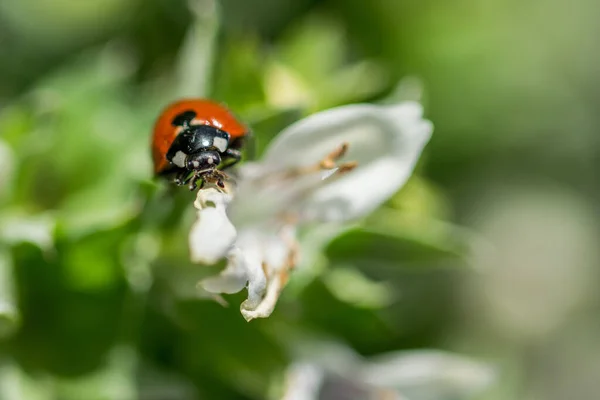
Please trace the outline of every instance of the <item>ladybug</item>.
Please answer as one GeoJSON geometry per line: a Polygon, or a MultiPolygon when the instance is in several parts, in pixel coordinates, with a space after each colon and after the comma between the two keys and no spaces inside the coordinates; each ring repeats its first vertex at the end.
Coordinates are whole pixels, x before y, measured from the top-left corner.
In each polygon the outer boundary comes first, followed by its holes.
{"type": "Polygon", "coordinates": [[[209,181],[216,182],[220,187],[224,187],[223,180],[227,176],[222,170],[232,166],[241,159],[241,151],[244,141],[250,134],[249,129],[240,122],[236,118],[226,107],[216,102],[206,99],[183,99],[167,106],[156,121],[154,128],[152,142],[152,153],[154,165],[154,172],[156,176],[174,176],[174,182],[178,185],[189,184],[190,190],[196,190],[196,182],[201,179],[205,182],[209,181]]]}

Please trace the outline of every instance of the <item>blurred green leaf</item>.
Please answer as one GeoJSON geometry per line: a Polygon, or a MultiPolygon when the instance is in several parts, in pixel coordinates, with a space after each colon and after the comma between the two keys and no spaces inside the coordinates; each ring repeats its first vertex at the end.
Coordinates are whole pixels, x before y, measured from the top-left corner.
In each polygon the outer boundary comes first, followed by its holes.
{"type": "Polygon", "coordinates": [[[377,282],[370,279],[356,269],[349,266],[337,265],[336,267],[326,272],[322,278],[331,293],[341,300],[359,307],[376,309],[391,305],[395,300],[394,287],[388,282],[377,282]]]}
{"type": "Polygon", "coordinates": [[[215,68],[216,72],[212,97],[226,103],[230,109],[242,117],[256,109],[264,109],[265,97],[262,85],[262,70],[264,62],[261,56],[261,47],[257,38],[250,36],[226,42],[220,50],[218,59],[215,68]]]}
{"type": "MultiPolygon", "coordinates": [[[[187,300],[168,305],[163,303],[158,309],[153,309],[147,316],[144,327],[144,332],[150,332],[143,339],[143,347],[145,352],[156,358],[155,362],[174,368],[188,376],[192,377],[198,385],[199,395],[207,398],[244,398],[264,399],[269,385],[268,377],[277,375],[287,363],[286,354],[280,346],[261,330],[261,321],[249,324],[239,317],[238,307],[224,308],[216,303],[194,300],[187,300]],[[238,394],[234,397],[232,391],[238,394]]],[[[241,295],[231,302],[239,305],[241,295]]]]}
{"type": "Polygon", "coordinates": [[[9,209],[4,213],[0,214],[0,241],[5,244],[12,246],[27,243],[34,245],[46,252],[50,251],[54,248],[55,238],[55,228],[56,222],[54,216],[47,214],[38,214],[33,216],[25,214],[22,210],[16,209],[9,209]]]}
{"type": "Polygon", "coordinates": [[[219,26],[219,2],[215,0],[189,0],[189,7],[195,18],[187,33],[179,55],[177,70],[176,98],[192,97],[210,97],[212,72],[215,56],[216,38],[219,26]]]}
{"type": "MultiPolygon", "coordinates": [[[[80,287],[72,287],[72,280],[65,269],[64,258],[70,245],[75,245],[67,242],[59,242],[56,247],[57,251],[53,254],[45,254],[38,248],[27,243],[14,247],[12,253],[15,265],[19,266],[15,271],[17,290],[22,320],[21,328],[13,338],[10,346],[11,352],[21,364],[31,368],[48,370],[61,375],[71,375],[89,372],[100,365],[106,353],[118,336],[123,323],[124,302],[127,291],[126,285],[123,277],[109,285],[86,292],[80,287]]],[[[86,268],[87,264],[79,267],[86,268]]]]}
{"type": "Polygon", "coordinates": [[[104,365],[99,369],[90,374],[73,379],[56,379],[53,386],[56,398],[63,400],[132,400],[139,399],[137,393],[135,373],[138,362],[134,349],[125,347],[116,347],[111,350],[104,365]]]}
{"type": "Polygon", "coordinates": [[[2,140],[0,140],[0,204],[2,204],[12,191],[14,183],[14,174],[16,169],[15,160],[16,158],[11,148],[2,140]]]}
{"type": "Polygon", "coordinates": [[[52,400],[51,379],[45,378],[38,376],[32,376],[28,374],[13,361],[4,361],[0,366],[0,398],[14,400],[52,400]]]}
{"type": "MultiPolygon", "coordinates": [[[[34,129],[35,125],[35,116],[32,110],[22,104],[13,103],[3,107],[0,111],[0,132],[2,132],[2,140],[6,142],[12,148],[20,150],[20,145],[27,133],[34,129]]],[[[9,149],[13,153],[14,149],[9,149]]],[[[6,162],[7,158],[3,160],[6,162]]]]}
{"type": "Polygon", "coordinates": [[[101,291],[107,287],[112,287],[123,279],[124,272],[122,266],[122,245],[125,234],[125,229],[115,229],[108,231],[99,231],[70,243],[61,244],[61,256],[63,260],[63,272],[66,285],[73,290],[87,292],[101,291]]]}
{"type": "MultiPolygon", "coordinates": [[[[427,181],[422,177],[414,174],[397,194],[391,198],[388,202],[391,207],[399,210],[415,218],[434,219],[442,220],[450,217],[450,207],[447,200],[441,190],[433,186],[433,184],[427,181]]],[[[427,225],[424,230],[428,228],[427,225]]]]}
{"type": "Polygon", "coordinates": [[[288,126],[300,119],[302,114],[302,111],[298,109],[292,109],[288,110],[267,112],[259,117],[255,117],[252,124],[253,133],[254,137],[250,139],[249,146],[254,146],[254,148],[248,150],[249,153],[254,152],[255,159],[259,159],[266,149],[271,140],[280,132],[288,126]]]}
{"type": "Polygon", "coordinates": [[[94,37],[100,32],[113,26],[125,16],[132,11],[135,0],[102,0],[92,3],[63,3],[50,0],[26,0],[17,2],[3,2],[0,8],[0,14],[5,17],[12,28],[32,41],[42,43],[47,46],[63,47],[79,43],[89,37],[94,37]]]}
{"type": "Polygon", "coordinates": [[[13,277],[13,267],[12,262],[7,251],[0,244],[0,341],[14,333],[18,327],[20,318],[19,313],[18,306],[16,302],[16,296],[13,277]]]}
{"type": "Polygon", "coordinates": [[[352,61],[349,56],[349,48],[344,29],[337,20],[317,15],[311,15],[300,25],[296,26],[282,39],[265,75],[266,90],[269,102],[275,106],[282,107],[298,106],[307,107],[312,111],[319,110],[354,101],[361,101],[384,89],[388,79],[385,71],[377,62],[370,60],[352,61]]]}
{"type": "MultiPolygon", "coordinates": [[[[300,309],[303,325],[316,328],[321,332],[336,336],[349,343],[360,351],[373,351],[373,349],[388,345],[388,340],[393,340],[394,334],[393,326],[387,322],[383,316],[375,310],[361,307],[342,301],[332,294],[322,282],[316,280],[311,283],[302,293],[299,299],[301,303],[300,309]]],[[[278,307],[276,313],[285,313],[285,305],[278,307]]]]}
{"type": "Polygon", "coordinates": [[[376,225],[373,227],[357,228],[344,233],[330,243],[326,250],[326,255],[332,262],[349,264],[369,268],[404,268],[439,267],[448,265],[459,260],[462,255],[459,248],[453,247],[447,243],[427,242],[421,237],[411,237],[409,232],[405,236],[376,225]]]}
{"type": "MultiPolygon", "coordinates": [[[[440,339],[452,326],[457,317],[455,313],[455,299],[451,284],[455,277],[448,270],[436,271],[432,270],[426,271],[379,269],[374,268],[361,270],[364,275],[380,282],[385,282],[393,287],[393,302],[383,308],[366,308],[356,301],[352,294],[341,296],[333,294],[322,280],[313,280],[297,299],[287,300],[285,294],[275,313],[290,316],[293,321],[298,320],[301,325],[321,333],[338,337],[362,354],[375,354],[401,348],[412,348],[425,346],[440,339]]],[[[347,267],[342,264],[338,267],[347,267]]],[[[331,267],[337,268],[338,264],[331,267]]]]}

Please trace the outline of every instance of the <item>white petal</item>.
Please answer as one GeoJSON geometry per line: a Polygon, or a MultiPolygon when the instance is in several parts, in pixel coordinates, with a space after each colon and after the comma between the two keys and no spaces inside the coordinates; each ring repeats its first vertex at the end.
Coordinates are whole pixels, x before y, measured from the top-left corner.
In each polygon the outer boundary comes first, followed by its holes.
{"type": "Polygon", "coordinates": [[[242,230],[238,236],[235,247],[228,255],[229,262],[226,268],[217,276],[205,279],[200,283],[206,291],[213,293],[235,293],[247,286],[248,296],[241,306],[241,314],[248,320],[267,317],[273,312],[280,293],[287,282],[289,268],[293,265],[289,262],[294,248],[291,241],[295,236],[295,230],[287,227],[276,231],[264,226],[260,229],[254,229],[242,230]],[[292,239],[290,239],[285,235],[291,235],[292,239]]]}
{"type": "Polygon", "coordinates": [[[189,236],[189,240],[191,260],[199,263],[212,264],[223,258],[231,248],[236,238],[237,233],[235,228],[229,220],[226,211],[227,204],[231,201],[231,196],[220,191],[214,188],[208,188],[199,191],[196,201],[194,205],[198,209],[196,222],[192,226],[189,236]]]}
{"type": "Polygon", "coordinates": [[[313,193],[317,187],[323,186],[320,174],[308,174],[287,179],[282,176],[285,171],[279,168],[274,168],[266,163],[246,163],[239,170],[240,176],[236,188],[236,196],[230,205],[229,212],[231,220],[238,228],[250,226],[251,227],[271,222],[275,219],[281,220],[287,214],[297,214],[299,209],[307,194],[313,193]]]}
{"type": "Polygon", "coordinates": [[[260,231],[245,231],[238,241],[239,248],[243,249],[248,273],[248,298],[241,304],[241,313],[247,321],[257,318],[264,318],[270,316],[274,309],[282,289],[287,283],[290,247],[283,237],[288,232],[280,232],[274,233],[264,229],[260,231]]]}
{"type": "Polygon", "coordinates": [[[289,368],[286,374],[286,389],[282,400],[319,400],[319,393],[324,377],[324,371],[317,366],[309,363],[296,363],[289,368]]]}
{"type": "Polygon", "coordinates": [[[303,209],[310,218],[325,220],[345,220],[359,217],[373,210],[398,190],[406,181],[410,175],[423,148],[430,138],[433,127],[430,122],[422,118],[422,106],[415,102],[406,102],[398,105],[384,106],[362,104],[345,106],[318,113],[296,123],[284,130],[270,145],[263,159],[263,167],[269,170],[283,170],[296,167],[313,165],[321,160],[344,143],[349,144],[349,149],[342,161],[358,161],[358,167],[338,178],[331,179],[306,200],[303,209]]]}
{"type": "Polygon", "coordinates": [[[287,281],[287,276],[278,273],[276,276],[272,277],[269,281],[266,292],[261,298],[259,304],[255,306],[251,303],[251,299],[250,297],[251,293],[250,286],[248,291],[249,295],[248,299],[241,304],[241,312],[244,318],[248,321],[258,318],[266,318],[270,316],[274,310],[278,299],[281,293],[281,292],[287,281]]]}
{"type": "Polygon", "coordinates": [[[247,309],[254,309],[259,306],[264,297],[267,286],[267,277],[263,268],[264,262],[264,258],[263,247],[261,242],[263,238],[260,231],[241,232],[235,246],[228,255],[228,265],[218,276],[209,278],[202,281],[202,285],[205,290],[214,293],[235,293],[247,286],[248,290],[248,298],[243,303],[242,308],[247,309]]]}
{"type": "Polygon", "coordinates": [[[275,234],[265,235],[262,240],[263,244],[264,260],[266,266],[267,266],[269,273],[274,273],[286,269],[290,263],[291,252],[295,251],[297,231],[295,225],[286,225],[279,229],[275,234]]]}
{"type": "Polygon", "coordinates": [[[242,304],[242,308],[254,309],[259,305],[262,300],[266,290],[267,284],[267,277],[263,267],[264,257],[261,240],[262,238],[260,232],[251,231],[249,232],[243,232],[243,235],[240,235],[237,245],[242,255],[239,259],[246,271],[248,278],[248,297],[242,304]]]}
{"type": "Polygon", "coordinates": [[[469,398],[492,383],[495,375],[493,370],[486,365],[453,354],[440,351],[420,351],[388,353],[365,364],[361,372],[362,379],[367,383],[381,387],[395,388],[412,400],[426,400],[442,398],[469,398]]]}
{"type": "Polygon", "coordinates": [[[245,263],[240,258],[244,256],[241,251],[237,248],[232,251],[228,257],[229,261],[226,268],[217,276],[204,279],[201,283],[202,287],[208,292],[217,294],[220,293],[228,293],[226,294],[236,293],[242,290],[246,285],[249,278],[245,263]]]}

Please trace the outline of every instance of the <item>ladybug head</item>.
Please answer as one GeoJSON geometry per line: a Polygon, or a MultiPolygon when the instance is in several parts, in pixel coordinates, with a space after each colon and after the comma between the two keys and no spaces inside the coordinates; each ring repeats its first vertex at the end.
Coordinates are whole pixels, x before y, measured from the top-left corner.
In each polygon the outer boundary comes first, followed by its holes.
{"type": "Polygon", "coordinates": [[[185,160],[187,170],[204,171],[208,171],[216,169],[221,162],[221,157],[218,151],[212,150],[203,150],[196,153],[189,155],[185,160]]]}

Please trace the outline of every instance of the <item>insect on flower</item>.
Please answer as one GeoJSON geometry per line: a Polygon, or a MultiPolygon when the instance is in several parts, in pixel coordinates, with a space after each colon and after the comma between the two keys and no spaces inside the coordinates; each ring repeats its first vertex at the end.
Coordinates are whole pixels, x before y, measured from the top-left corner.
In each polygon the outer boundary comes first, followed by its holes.
{"type": "Polygon", "coordinates": [[[406,102],[393,105],[358,104],[339,107],[314,114],[284,129],[269,145],[259,161],[243,163],[238,170],[235,182],[227,181],[224,189],[211,182],[198,192],[196,202],[197,220],[192,227],[189,238],[191,258],[194,262],[210,265],[226,257],[228,265],[220,274],[201,281],[199,287],[212,294],[239,292],[246,287],[248,296],[241,306],[242,315],[248,320],[267,317],[272,313],[278,298],[293,270],[297,271],[310,266],[311,251],[321,245],[319,228],[332,227],[332,235],[342,230],[344,223],[354,221],[370,213],[400,189],[410,176],[422,150],[429,139],[433,128],[430,122],[422,118],[422,108],[419,103],[406,102]]]}
{"type": "Polygon", "coordinates": [[[228,176],[222,171],[241,160],[241,149],[250,132],[248,128],[240,122],[236,118],[225,106],[207,99],[185,99],[173,103],[165,108],[155,123],[152,141],[152,153],[154,164],[154,171],[157,176],[174,176],[174,181],[179,185],[189,184],[190,190],[195,190],[197,181],[202,178],[202,185],[206,182],[215,182],[219,187],[224,188],[224,180],[228,176]]]}

